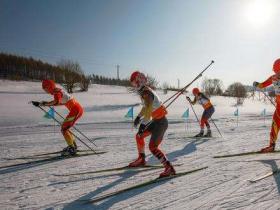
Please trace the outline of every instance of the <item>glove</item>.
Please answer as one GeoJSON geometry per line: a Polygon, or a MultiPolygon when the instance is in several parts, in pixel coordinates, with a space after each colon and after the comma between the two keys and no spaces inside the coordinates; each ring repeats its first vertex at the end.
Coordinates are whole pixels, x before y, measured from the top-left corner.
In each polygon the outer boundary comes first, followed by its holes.
{"type": "Polygon", "coordinates": [[[45,106],[48,102],[44,101],[41,101],[40,104],[41,106],[45,106]]]}
{"type": "Polygon", "coordinates": [[[190,97],[186,96],[186,98],[190,103],[191,101],[190,97]]]}
{"type": "Polygon", "coordinates": [[[261,83],[254,81],[253,84],[254,87],[259,87],[257,86],[261,83]]]}
{"type": "Polygon", "coordinates": [[[146,129],[145,130],[146,126],[145,124],[141,124],[139,127],[138,134],[140,136],[143,134],[146,129]]]}
{"type": "Polygon", "coordinates": [[[40,106],[40,102],[36,101],[32,101],[32,104],[36,107],[40,106]]]}
{"type": "Polygon", "coordinates": [[[134,127],[138,127],[136,126],[140,123],[140,119],[142,119],[138,116],[137,116],[134,121],[134,127]]]}

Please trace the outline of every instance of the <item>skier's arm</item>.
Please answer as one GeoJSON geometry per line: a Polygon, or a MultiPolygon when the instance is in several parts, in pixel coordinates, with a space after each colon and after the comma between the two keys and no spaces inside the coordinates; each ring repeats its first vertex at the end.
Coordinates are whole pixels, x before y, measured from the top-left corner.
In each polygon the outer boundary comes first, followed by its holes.
{"type": "Polygon", "coordinates": [[[261,83],[259,83],[255,86],[258,88],[262,88],[261,89],[266,87],[272,84],[272,76],[268,78],[268,79],[261,83]]]}
{"type": "Polygon", "coordinates": [[[48,102],[44,101],[40,103],[44,106],[55,106],[60,105],[61,100],[62,98],[62,94],[58,92],[59,93],[54,94],[54,100],[48,102]]]}
{"type": "Polygon", "coordinates": [[[145,106],[144,108],[144,105],[141,109],[141,110],[138,115],[140,118],[144,115],[145,106]]]}
{"type": "Polygon", "coordinates": [[[147,90],[142,93],[142,97],[144,102],[144,106],[141,111],[142,117],[143,115],[145,119],[148,120],[150,119],[152,111],[152,106],[154,98],[154,96],[151,92],[147,90]]]}
{"type": "Polygon", "coordinates": [[[42,101],[41,104],[44,106],[54,106],[59,105],[57,101],[55,100],[47,102],[46,101],[42,101]]]}
{"type": "Polygon", "coordinates": [[[147,91],[143,91],[143,94],[142,92],[141,97],[143,101],[143,108],[142,106],[141,110],[137,116],[134,121],[134,126],[136,127],[140,122],[142,117],[144,116],[144,119],[147,115],[147,105],[148,107],[147,98],[147,91]]]}
{"type": "Polygon", "coordinates": [[[40,101],[42,102],[36,101],[31,101],[32,104],[37,107],[42,106],[54,106],[54,104],[55,106],[54,101],[47,102],[45,101],[40,101]]]}
{"type": "Polygon", "coordinates": [[[193,105],[195,104],[197,100],[195,96],[193,101],[189,98],[191,97],[186,96],[188,97],[186,97],[189,102],[193,105]]]}

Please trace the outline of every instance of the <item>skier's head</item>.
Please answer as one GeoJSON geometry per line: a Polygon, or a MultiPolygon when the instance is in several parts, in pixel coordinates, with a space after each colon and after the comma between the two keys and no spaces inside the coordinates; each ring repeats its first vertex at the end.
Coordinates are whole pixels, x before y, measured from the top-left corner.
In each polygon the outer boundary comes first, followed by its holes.
{"type": "Polygon", "coordinates": [[[52,94],[55,88],[56,88],[55,83],[53,80],[43,80],[42,83],[42,88],[48,93],[52,94]]]}
{"type": "Polygon", "coordinates": [[[145,75],[142,73],[138,71],[136,71],[132,73],[130,79],[130,81],[133,87],[137,88],[141,88],[143,86],[147,83],[147,79],[145,75]]]}
{"type": "Polygon", "coordinates": [[[193,88],[192,92],[194,96],[195,95],[198,95],[200,92],[198,88],[193,88]]]}
{"type": "Polygon", "coordinates": [[[280,73],[280,58],[276,60],[275,61],[273,65],[273,71],[276,73],[280,73]]]}

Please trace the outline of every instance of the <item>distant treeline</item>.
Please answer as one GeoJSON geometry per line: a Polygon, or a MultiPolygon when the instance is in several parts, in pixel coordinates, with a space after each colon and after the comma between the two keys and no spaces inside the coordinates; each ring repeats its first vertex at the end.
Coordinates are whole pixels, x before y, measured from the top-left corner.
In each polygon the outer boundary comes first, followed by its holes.
{"type": "Polygon", "coordinates": [[[129,80],[125,79],[119,80],[114,78],[110,78],[94,74],[90,75],[85,75],[79,63],[68,60],[61,60],[57,65],[53,65],[30,57],[29,58],[16,55],[8,54],[4,53],[0,53],[0,79],[18,80],[35,81],[40,81],[44,79],[51,79],[59,83],[64,85],[68,92],[73,92],[74,87],[80,86],[81,91],[87,91],[89,83],[93,83],[107,85],[115,85],[128,86],[130,85],[129,80]]]}
{"type": "MultiPolygon", "coordinates": [[[[15,80],[35,80],[52,79],[59,83],[63,83],[67,74],[69,74],[69,70],[64,69],[57,65],[52,65],[48,63],[44,62],[40,60],[36,60],[31,57],[28,58],[20,56],[2,53],[0,53],[0,78],[15,80]]],[[[78,75],[78,73],[70,72],[72,73],[78,75]]]]}
{"type": "Polygon", "coordinates": [[[120,80],[113,78],[109,78],[102,76],[93,74],[89,76],[89,77],[91,81],[91,83],[97,84],[110,85],[129,86],[130,86],[130,81],[127,79],[118,79],[120,80]]]}

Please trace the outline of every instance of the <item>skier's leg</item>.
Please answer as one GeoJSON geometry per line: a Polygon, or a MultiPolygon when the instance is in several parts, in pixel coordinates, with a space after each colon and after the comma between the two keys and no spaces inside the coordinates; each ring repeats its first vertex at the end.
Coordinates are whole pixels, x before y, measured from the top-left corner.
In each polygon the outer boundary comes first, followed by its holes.
{"type": "Polygon", "coordinates": [[[69,146],[72,146],[76,148],[75,138],[74,138],[73,134],[69,130],[82,115],[83,114],[83,110],[82,107],[78,106],[76,108],[76,106],[72,108],[67,116],[64,121],[61,128],[61,131],[65,139],[65,140],[69,146]]]}
{"type": "Polygon", "coordinates": [[[173,175],[174,174],[176,173],[172,165],[169,161],[166,156],[159,148],[159,146],[162,141],[164,135],[168,127],[168,122],[166,118],[165,117],[155,122],[156,125],[152,131],[152,135],[149,144],[149,148],[152,154],[164,165],[165,169],[165,171],[159,175],[161,176],[160,177],[173,175]]]}
{"type": "Polygon", "coordinates": [[[270,139],[269,146],[262,149],[261,152],[273,152],[275,148],[275,145],[279,131],[280,125],[280,117],[279,112],[280,114],[280,109],[278,108],[277,107],[274,113],[272,123],[270,135],[270,139]]]}
{"type": "Polygon", "coordinates": [[[149,131],[145,131],[141,136],[137,133],[135,137],[137,146],[138,154],[138,158],[129,164],[129,167],[135,167],[144,166],[146,164],[145,157],[145,143],[144,141],[145,137],[149,136],[151,133],[149,131]]]}
{"type": "Polygon", "coordinates": [[[214,108],[213,106],[209,108],[204,111],[202,118],[204,118],[204,122],[207,128],[207,132],[205,136],[210,137],[212,136],[210,125],[208,120],[210,119],[214,112],[214,108]]]}
{"type": "Polygon", "coordinates": [[[204,119],[202,115],[200,122],[200,132],[196,135],[195,136],[195,137],[199,137],[203,136],[204,132],[205,121],[205,117],[204,119]]]}
{"type": "Polygon", "coordinates": [[[139,154],[144,153],[145,153],[145,144],[144,139],[151,134],[149,131],[145,131],[140,137],[138,134],[136,134],[135,139],[136,139],[137,149],[139,154]]]}

